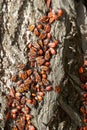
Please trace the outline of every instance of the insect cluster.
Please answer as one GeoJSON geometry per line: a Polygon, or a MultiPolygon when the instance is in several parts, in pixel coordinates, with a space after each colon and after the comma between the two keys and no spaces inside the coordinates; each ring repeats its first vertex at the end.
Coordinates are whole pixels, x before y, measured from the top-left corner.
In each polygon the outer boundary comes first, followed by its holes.
{"type": "Polygon", "coordinates": [[[84,63],[82,67],[80,67],[79,72],[81,81],[82,81],[81,87],[84,91],[84,93],[82,99],[82,105],[80,109],[80,111],[83,117],[83,121],[85,125],[86,126],[81,127],[80,130],[87,130],[87,60],[84,60],[84,63]]]}
{"type": "MultiPolygon", "coordinates": [[[[37,24],[33,25],[29,25],[29,30],[37,37],[37,41],[33,42],[31,42],[27,45],[28,53],[28,65],[20,64],[17,66],[19,71],[17,75],[13,75],[11,76],[11,80],[15,85],[11,87],[9,93],[7,97],[8,99],[8,110],[6,115],[6,119],[9,120],[10,118],[14,120],[14,122],[15,122],[12,130],[36,130],[36,128],[32,125],[31,120],[33,118],[33,114],[32,116],[31,113],[32,106],[36,107],[39,102],[42,101],[44,96],[47,91],[51,91],[53,88],[50,81],[48,79],[48,75],[50,72],[50,61],[52,56],[55,55],[56,55],[56,49],[59,43],[59,40],[52,40],[51,28],[51,24],[56,20],[57,20],[63,15],[63,11],[60,9],[56,12],[52,12],[51,3],[51,1],[50,0],[46,0],[46,3],[49,9],[48,13],[47,15],[42,17],[37,24]],[[26,93],[28,93],[28,97],[27,98],[26,93]]],[[[56,86],[55,89],[56,92],[60,92],[60,88],[56,86]]]]}

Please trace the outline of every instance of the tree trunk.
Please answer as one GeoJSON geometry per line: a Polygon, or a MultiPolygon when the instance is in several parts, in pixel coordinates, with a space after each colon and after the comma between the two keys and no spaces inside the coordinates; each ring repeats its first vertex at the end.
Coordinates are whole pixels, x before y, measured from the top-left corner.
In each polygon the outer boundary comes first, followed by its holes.
{"type": "MultiPolygon", "coordinates": [[[[52,0],[51,6],[53,11],[57,13],[58,9],[63,9],[63,16],[56,20],[51,24],[51,32],[53,40],[59,39],[59,44],[56,50],[57,51],[56,55],[53,55],[50,61],[51,65],[51,70],[49,74],[48,73],[48,78],[52,85],[53,90],[49,92],[46,92],[44,97],[42,101],[38,103],[37,107],[31,106],[31,113],[33,117],[31,121],[34,126],[35,126],[37,130],[76,130],[83,125],[82,116],[79,110],[81,105],[82,99],[82,95],[83,91],[80,86],[81,83],[78,72],[79,69],[83,63],[84,55],[86,58],[87,48],[87,35],[86,37],[87,29],[87,19],[86,6],[84,2],[80,1],[68,0],[52,0]],[[57,92],[56,87],[60,88],[61,92],[57,92]]],[[[43,16],[46,15],[49,10],[46,4],[45,0],[1,0],[0,3],[0,31],[1,33],[0,44],[0,98],[0,126],[2,130],[11,130],[14,124],[14,120],[6,120],[7,102],[7,97],[10,88],[14,84],[10,80],[11,75],[18,73],[17,64],[23,64],[29,66],[28,61],[28,53],[27,46],[30,41],[34,42],[37,38],[29,31],[29,27],[31,24],[35,24],[39,23],[39,19],[43,16]]],[[[29,95],[29,90],[26,94],[26,96],[29,95]]]]}

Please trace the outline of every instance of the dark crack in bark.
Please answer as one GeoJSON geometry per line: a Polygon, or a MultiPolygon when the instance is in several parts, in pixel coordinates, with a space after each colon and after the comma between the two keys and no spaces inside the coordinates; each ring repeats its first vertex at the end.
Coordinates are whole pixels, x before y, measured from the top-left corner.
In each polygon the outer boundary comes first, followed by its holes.
{"type": "Polygon", "coordinates": [[[18,14],[18,19],[17,20],[18,24],[17,22],[17,27],[15,28],[14,37],[12,41],[12,45],[16,45],[14,44],[17,43],[17,45],[20,51],[20,47],[18,43],[18,39],[20,35],[21,31],[21,27],[23,23],[24,17],[24,12],[28,5],[29,0],[28,2],[28,0],[23,0],[23,3],[19,9],[18,14]]]}

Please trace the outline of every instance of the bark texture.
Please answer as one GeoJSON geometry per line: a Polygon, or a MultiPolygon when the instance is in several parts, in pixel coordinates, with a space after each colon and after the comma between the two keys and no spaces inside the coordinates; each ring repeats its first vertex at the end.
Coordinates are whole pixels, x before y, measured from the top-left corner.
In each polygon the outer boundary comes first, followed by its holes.
{"type": "MultiPolygon", "coordinates": [[[[87,26],[86,28],[87,22],[87,15],[86,8],[82,1],[66,0],[52,0],[52,8],[55,12],[59,8],[63,9],[64,13],[63,17],[58,21],[54,22],[52,25],[51,32],[55,39],[59,39],[60,43],[57,49],[57,55],[52,57],[51,62],[51,71],[49,76],[49,80],[53,82],[53,86],[60,86],[61,90],[59,94],[53,91],[47,92],[44,98],[43,102],[39,103],[38,108],[32,108],[32,112],[34,116],[32,122],[38,130],[77,130],[77,128],[83,125],[82,118],[79,110],[81,103],[81,99],[82,91],[80,87],[81,82],[79,78],[78,71],[79,67],[83,64],[84,55],[86,58],[87,48],[87,26]]],[[[38,22],[41,16],[45,15],[48,9],[45,3],[45,0],[0,0],[0,31],[1,35],[0,42],[0,113],[0,129],[3,130],[3,129],[10,130],[13,122],[7,123],[5,119],[6,101],[6,94],[8,94],[8,90],[11,85],[10,80],[10,74],[14,74],[17,70],[16,65],[20,63],[27,64],[27,51],[26,47],[29,41],[35,40],[35,37],[30,33],[28,29],[28,25],[33,24],[38,22]]]]}

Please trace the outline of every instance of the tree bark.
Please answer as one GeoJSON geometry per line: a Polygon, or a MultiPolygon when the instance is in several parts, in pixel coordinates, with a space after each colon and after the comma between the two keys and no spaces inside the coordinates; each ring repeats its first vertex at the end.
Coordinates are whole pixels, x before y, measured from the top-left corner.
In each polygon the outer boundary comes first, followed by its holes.
{"type": "MultiPolygon", "coordinates": [[[[83,0],[78,1],[70,0],[52,0],[52,10],[56,11],[60,8],[63,9],[63,17],[51,24],[51,32],[54,39],[59,39],[60,43],[57,49],[57,54],[51,58],[51,71],[48,77],[52,83],[52,87],[59,86],[61,90],[60,94],[54,91],[47,92],[44,97],[43,101],[39,103],[37,108],[32,107],[32,111],[31,112],[34,117],[32,120],[32,124],[39,130],[76,130],[83,125],[82,118],[81,114],[79,110],[81,105],[81,97],[83,92],[80,87],[81,81],[80,82],[78,71],[83,62],[84,57],[86,57],[87,49],[87,26],[86,28],[87,22],[87,18],[86,5],[81,1],[83,0]]],[[[8,94],[9,88],[11,85],[10,79],[10,75],[17,72],[16,66],[20,63],[27,64],[27,44],[31,41],[36,40],[34,36],[29,32],[28,27],[29,25],[38,23],[41,17],[47,14],[48,9],[44,0],[0,0],[0,30],[1,34],[0,43],[0,112],[1,110],[0,119],[0,128],[8,130],[12,129],[13,122],[6,121],[5,117],[5,113],[7,106],[7,99],[6,95],[8,94]]]]}

